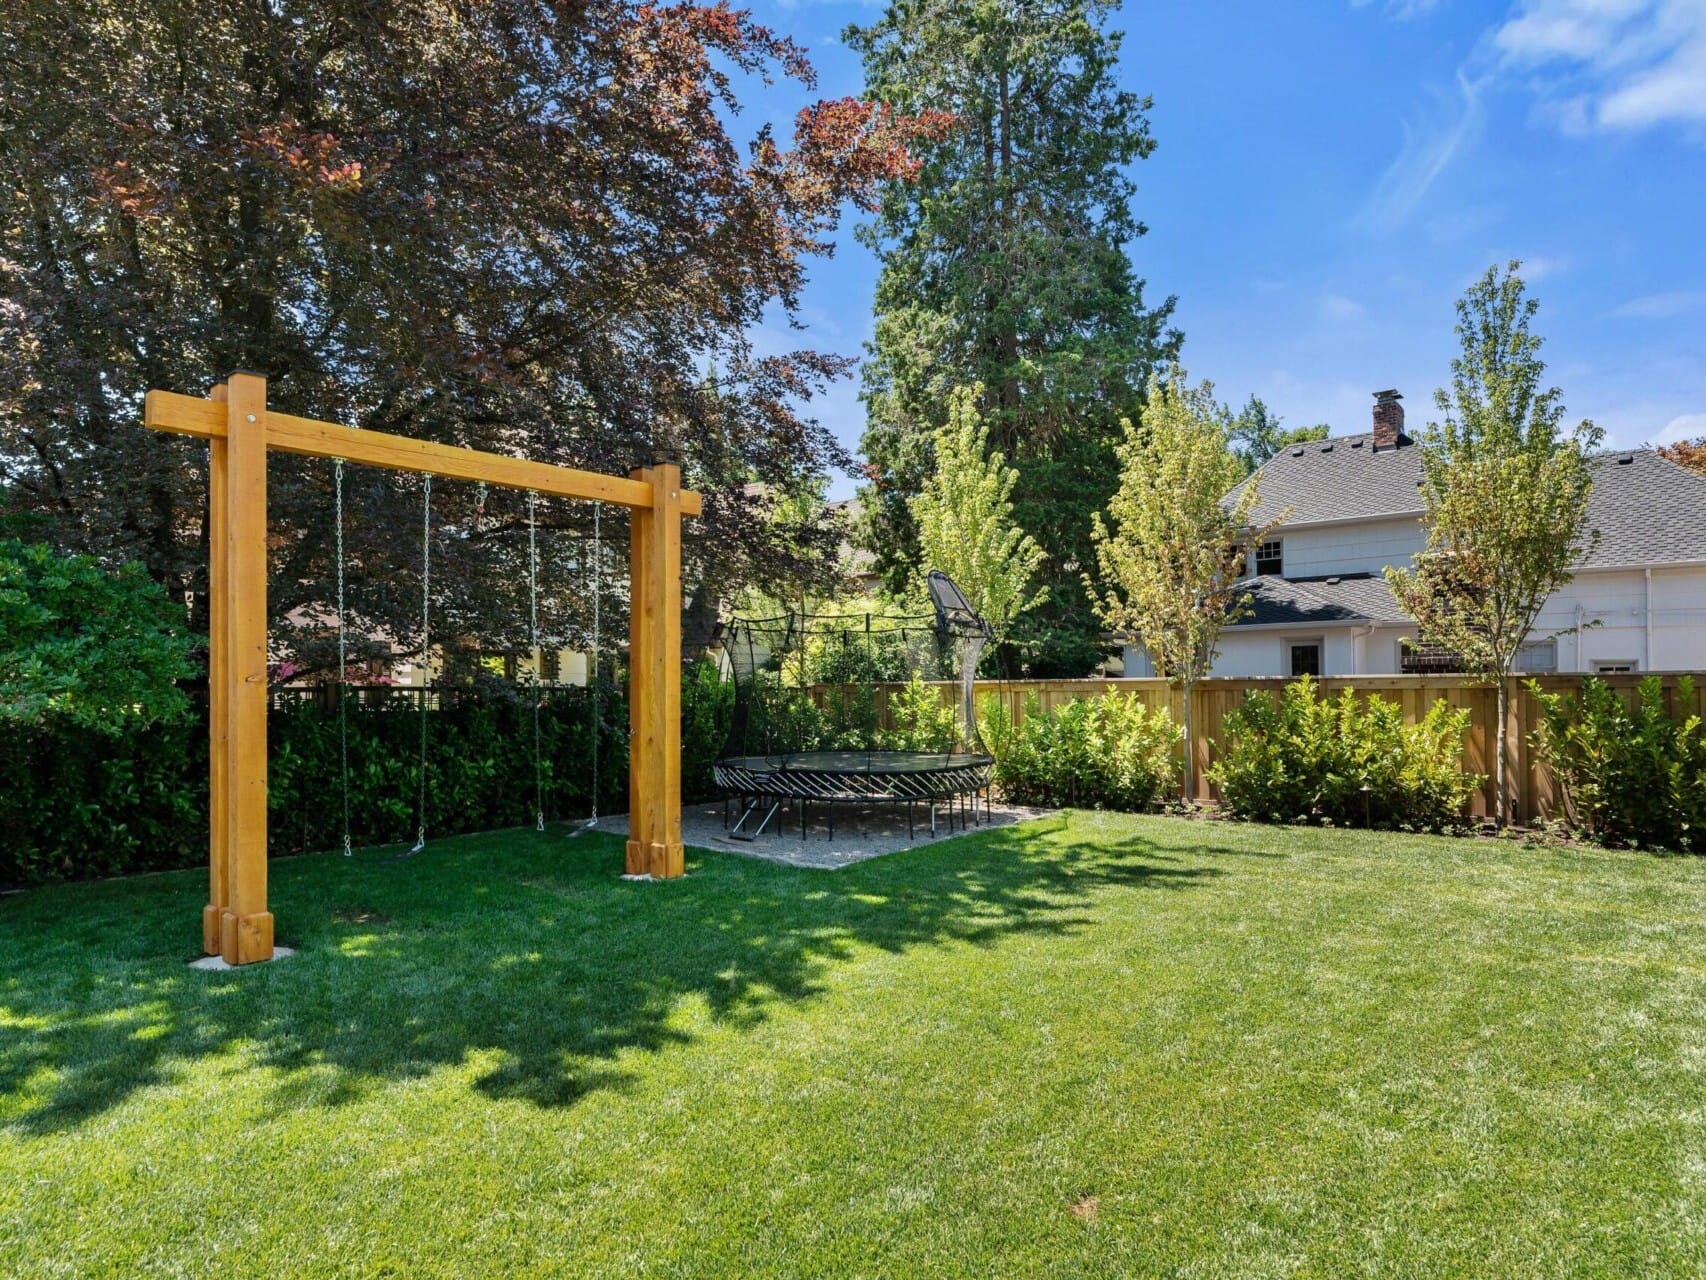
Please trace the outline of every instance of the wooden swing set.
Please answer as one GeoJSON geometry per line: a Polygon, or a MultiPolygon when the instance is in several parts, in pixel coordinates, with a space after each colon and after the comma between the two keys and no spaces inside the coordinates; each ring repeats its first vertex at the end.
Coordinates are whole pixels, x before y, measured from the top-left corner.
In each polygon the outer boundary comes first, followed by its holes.
{"type": "Polygon", "coordinates": [[[144,424],[152,429],[204,438],[209,443],[210,755],[210,895],[203,913],[203,949],[233,965],[269,960],[274,954],[274,921],[267,904],[267,450],[271,450],[628,507],[631,518],[629,834],[626,849],[626,874],[668,879],[683,874],[680,802],[680,542],[682,517],[701,514],[701,496],[681,487],[679,466],[664,461],[620,478],[268,411],[264,376],[238,371],[203,399],[154,389],[145,398],[144,424]]]}

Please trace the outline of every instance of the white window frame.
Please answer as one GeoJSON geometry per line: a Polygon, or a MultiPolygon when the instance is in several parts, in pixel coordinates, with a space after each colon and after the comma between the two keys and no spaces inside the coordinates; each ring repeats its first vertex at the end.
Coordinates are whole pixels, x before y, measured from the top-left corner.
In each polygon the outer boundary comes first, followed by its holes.
{"type": "Polygon", "coordinates": [[[1274,548],[1274,555],[1268,558],[1279,560],[1279,567],[1272,576],[1283,576],[1284,566],[1284,538],[1269,538],[1258,544],[1254,549],[1252,559],[1254,571],[1259,577],[1265,573],[1261,567],[1264,557],[1263,553],[1264,549],[1270,547],[1274,548]]]}
{"type": "Polygon", "coordinates": [[[1550,674],[1559,671],[1558,662],[1557,637],[1548,637],[1524,642],[1518,649],[1514,669],[1519,672],[1533,674],[1550,674]],[[1547,665],[1532,665],[1532,655],[1547,651],[1550,655],[1547,665]]]}
{"type": "Polygon", "coordinates": [[[1316,635],[1288,636],[1282,640],[1282,669],[1285,679],[1291,680],[1300,678],[1292,669],[1293,647],[1313,646],[1316,650],[1318,671],[1312,678],[1319,679],[1325,677],[1325,665],[1326,649],[1324,636],[1316,635]]]}
{"type": "Polygon", "coordinates": [[[1610,659],[1596,659],[1591,662],[1592,673],[1597,675],[1612,674],[1633,674],[1639,672],[1640,668],[1638,660],[1631,658],[1625,659],[1614,658],[1610,659]]]}

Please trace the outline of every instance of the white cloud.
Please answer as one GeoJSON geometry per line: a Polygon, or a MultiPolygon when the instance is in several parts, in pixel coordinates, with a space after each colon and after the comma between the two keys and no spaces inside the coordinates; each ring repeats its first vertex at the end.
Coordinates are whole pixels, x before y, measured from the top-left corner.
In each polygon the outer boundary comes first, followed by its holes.
{"type": "Polygon", "coordinates": [[[1404,143],[1395,159],[1388,165],[1354,220],[1354,225],[1370,230],[1391,231],[1405,224],[1459,153],[1479,135],[1483,121],[1481,98],[1483,83],[1458,74],[1455,94],[1435,89],[1433,108],[1424,121],[1404,121],[1404,143]]]}
{"type": "Polygon", "coordinates": [[[1531,284],[1543,279],[1568,271],[1573,264],[1573,260],[1567,255],[1553,256],[1533,255],[1519,259],[1522,263],[1521,274],[1526,281],[1531,284]]]}
{"type": "Polygon", "coordinates": [[[1320,304],[1323,315],[1329,320],[1343,322],[1358,320],[1365,316],[1367,308],[1354,300],[1339,294],[1328,294],[1323,296],[1320,304]]]}
{"type": "Polygon", "coordinates": [[[1670,420],[1652,441],[1656,445],[1664,445],[1687,439],[1706,437],[1706,412],[1680,415],[1670,420]]]}
{"type": "Polygon", "coordinates": [[[1706,3],[1701,0],[1524,0],[1514,15],[1492,33],[1491,44],[1504,68],[1530,73],[1545,110],[1568,131],[1637,130],[1665,124],[1706,127],[1706,3]]]}
{"type": "Polygon", "coordinates": [[[1624,302],[1611,310],[1610,315],[1619,318],[1660,319],[1671,318],[1693,309],[1706,302],[1706,292],[1696,291],[1678,291],[1641,296],[1624,302]]]}

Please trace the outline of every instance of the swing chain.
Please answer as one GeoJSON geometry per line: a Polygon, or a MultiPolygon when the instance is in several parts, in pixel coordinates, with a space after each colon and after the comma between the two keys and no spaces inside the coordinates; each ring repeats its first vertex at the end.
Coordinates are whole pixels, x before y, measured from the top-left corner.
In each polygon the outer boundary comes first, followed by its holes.
{"type": "Polygon", "coordinates": [[[533,694],[532,713],[536,831],[543,832],[545,828],[543,801],[544,792],[540,718],[541,710],[541,665],[543,661],[538,610],[537,492],[529,490],[527,498],[529,574],[530,642],[533,652],[533,665],[530,671],[533,694]]]}
{"type": "Polygon", "coordinates": [[[336,519],[336,590],[338,665],[338,705],[342,790],[342,850],[345,857],[352,856],[349,779],[349,752],[347,718],[347,639],[345,591],[344,459],[334,459],[334,480],[336,519]]]}
{"type": "Polygon", "coordinates": [[[599,815],[599,746],[602,729],[602,703],[599,673],[602,578],[603,571],[601,529],[600,522],[603,503],[595,503],[593,530],[593,613],[592,644],[588,667],[588,679],[592,686],[593,716],[591,751],[591,822],[596,825],[599,815]]]}
{"type": "Polygon", "coordinates": [[[427,786],[428,706],[430,695],[430,554],[432,474],[426,473],[423,478],[422,638],[421,663],[423,682],[421,687],[419,729],[420,756],[418,774],[417,841],[413,852],[418,852],[426,846],[425,810],[427,786]]]}

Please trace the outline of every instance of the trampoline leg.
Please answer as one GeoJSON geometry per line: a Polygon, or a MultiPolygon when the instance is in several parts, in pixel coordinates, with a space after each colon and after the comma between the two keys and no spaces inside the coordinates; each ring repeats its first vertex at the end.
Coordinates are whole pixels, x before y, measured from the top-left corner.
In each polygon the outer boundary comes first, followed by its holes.
{"type": "Polygon", "coordinates": [[[909,797],[906,802],[906,809],[908,822],[909,842],[915,839],[913,803],[909,797]]]}

